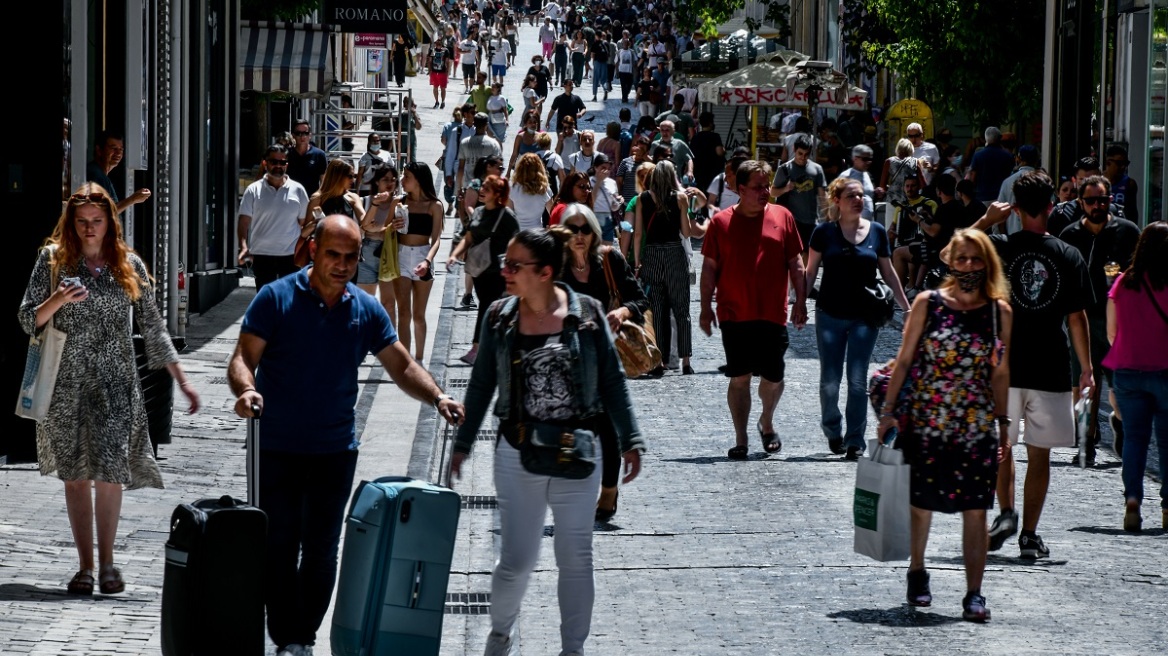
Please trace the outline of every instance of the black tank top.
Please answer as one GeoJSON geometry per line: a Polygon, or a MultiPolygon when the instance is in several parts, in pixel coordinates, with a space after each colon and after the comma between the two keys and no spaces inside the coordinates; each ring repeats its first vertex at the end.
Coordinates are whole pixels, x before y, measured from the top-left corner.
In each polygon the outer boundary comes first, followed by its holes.
{"type": "Polygon", "coordinates": [[[342,214],[355,219],[355,210],[345,195],[330,198],[320,203],[320,206],[325,215],[342,214]]]}
{"type": "Polygon", "coordinates": [[[405,234],[416,235],[430,236],[433,230],[433,216],[428,212],[409,212],[407,229],[405,234]]]}

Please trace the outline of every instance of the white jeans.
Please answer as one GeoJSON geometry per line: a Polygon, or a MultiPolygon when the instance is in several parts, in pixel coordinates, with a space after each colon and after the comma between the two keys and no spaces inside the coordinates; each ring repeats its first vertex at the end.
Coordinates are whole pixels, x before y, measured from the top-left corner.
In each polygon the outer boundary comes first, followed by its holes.
{"type": "Polygon", "coordinates": [[[558,596],[561,619],[562,653],[581,652],[589,634],[594,597],[592,542],[596,503],[602,473],[599,465],[588,479],[574,480],[530,474],[520,463],[518,451],[501,437],[495,454],[494,475],[501,526],[501,552],[492,577],[491,623],[493,631],[509,636],[517,619],[530,576],[537,563],[547,509],[551,507],[554,525],[554,547],[558,572],[558,596]]]}

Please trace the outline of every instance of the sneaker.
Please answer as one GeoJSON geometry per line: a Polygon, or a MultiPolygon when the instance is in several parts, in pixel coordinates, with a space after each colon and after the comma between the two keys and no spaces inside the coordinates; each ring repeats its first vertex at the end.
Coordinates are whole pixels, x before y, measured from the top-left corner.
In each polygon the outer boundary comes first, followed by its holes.
{"type": "Polygon", "coordinates": [[[989,621],[991,617],[991,613],[986,606],[986,598],[977,592],[969,592],[964,598],[962,603],[963,607],[963,619],[967,621],[983,623],[989,621]]]}
{"type": "Polygon", "coordinates": [[[464,308],[472,308],[477,307],[473,296],[471,293],[467,293],[462,297],[461,302],[461,306],[464,308]]]}
{"type": "Polygon", "coordinates": [[[931,605],[932,597],[929,585],[929,573],[924,569],[913,571],[911,570],[906,573],[907,587],[907,591],[906,595],[907,601],[911,606],[920,607],[927,607],[931,605]]]}
{"type": "Polygon", "coordinates": [[[835,437],[833,438],[828,438],[828,444],[830,452],[837,455],[843,455],[845,452],[844,441],[842,437],[835,437]]]}
{"type": "Polygon", "coordinates": [[[1033,537],[1025,535],[1019,537],[1020,557],[1024,559],[1036,559],[1049,557],[1050,552],[1043,542],[1042,537],[1035,534],[1033,537]]]}
{"type": "Polygon", "coordinates": [[[311,646],[307,646],[296,644],[291,644],[286,646],[283,650],[278,651],[277,656],[313,656],[313,651],[311,646]]]}
{"type": "Polygon", "coordinates": [[[1113,433],[1113,450],[1116,456],[1122,460],[1124,435],[1123,421],[1113,412],[1109,416],[1109,425],[1113,433]]]}
{"type": "Polygon", "coordinates": [[[1015,510],[1003,510],[993,522],[989,534],[989,551],[996,551],[1000,549],[1010,537],[1016,534],[1018,529],[1018,516],[1015,510]]]}
{"type": "Polygon", "coordinates": [[[863,456],[865,449],[860,447],[850,446],[846,448],[845,460],[850,461],[858,461],[861,456],[863,456]]]}
{"type": "Polygon", "coordinates": [[[487,641],[484,656],[510,656],[512,653],[512,641],[511,636],[492,631],[489,635],[487,641]]]}

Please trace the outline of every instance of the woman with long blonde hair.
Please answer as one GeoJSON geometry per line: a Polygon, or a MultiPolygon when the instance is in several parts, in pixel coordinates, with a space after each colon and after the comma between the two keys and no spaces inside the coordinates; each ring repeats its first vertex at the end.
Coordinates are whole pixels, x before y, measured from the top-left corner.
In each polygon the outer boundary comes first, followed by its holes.
{"type": "Polygon", "coordinates": [[[55,474],[64,481],[66,507],[81,566],[66,588],[70,594],[91,595],[96,583],[103,595],[124,591],[123,577],[114,564],[114,547],[121,509],[123,488],[163,487],[160,471],[154,459],[132,339],[134,318],[144,338],[149,366],[168,369],[189,401],[192,414],[200,407],[199,397],[185,374],[154,299],[153,281],[143,261],[122,239],[116,204],[100,185],[89,182],[78,188],[69,198],[53,232],[39,254],[17,316],[28,335],[39,335],[49,324],[67,334],[52,398],[45,418],[37,424],[37,454],[41,475],[55,474]],[[95,521],[100,568],[95,568],[93,554],[95,521]]]}
{"type": "Polygon", "coordinates": [[[958,230],[941,255],[951,271],[937,291],[920,293],[914,301],[881,412],[878,434],[883,437],[902,421],[898,414],[907,414],[907,434],[898,438],[898,444],[910,465],[911,544],[906,597],[911,606],[930,606],[932,598],[924,557],[933,511],[963,514],[963,549],[967,592],[962,602],[964,620],[985,623],[991,616],[981,591],[988,544],[987,510],[992,507],[1000,462],[1009,455],[1009,350],[1012,321],[1008,287],[1001,262],[989,238],[977,229],[958,230]],[[897,408],[897,398],[903,385],[908,385],[908,408],[897,408]]]}
{"type": "Polygon", "coordinates": [[[307,219],[301,236],[311,235],[315,228],[314,209],[319,206],[325,215],[340,214],[353,218],[360,225],[364,219],[365,207],[359,196],[350,190],[357,177],[357,173],[349,163],[339,158],[329,161],[319,189],[310,197],[306,213],[307,219]]]}
{"type": "Polygon", "coordinates": [[[521,230],[545,227],[545,213],[549,217],[554,203],[546,168],[539,156],[534,153],[528,153],[520,157],[512,173],[512,186],[508,204],[514,210],[521,230]]]}

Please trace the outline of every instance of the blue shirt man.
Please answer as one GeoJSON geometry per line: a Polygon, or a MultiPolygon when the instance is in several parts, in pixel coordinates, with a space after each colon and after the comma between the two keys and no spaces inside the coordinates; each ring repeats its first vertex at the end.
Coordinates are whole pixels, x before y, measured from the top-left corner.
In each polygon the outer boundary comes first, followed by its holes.
{"type": "Polygon", "coordinates": [[[260,506],[268,515],[265,580],[268,631],[279,652],[301,653],[315,643],[316,633],[327,610],[336,579],[338,546],[345,509],[353,484],[358,444],[355,426],[358,367],[368,353],[375,354],[400,389],[414,398],[434,404],[446,420],[457,424],[464,413],[463,406],[446,395],[400,343],[392,323],[380,303],[351,283],[360,255],[361,233],[354,221],[336,214],[320,222],[309,248],[314,264],[263,287],[247,310],[237,347],[228,369],[229,384],[237,399],[235,412],[244,417],[255,416],[254,407],[264,416],[261,443],[260,506]]]}
{"type": "Polygon", "coordinates": [[[288,162],[287,175],[304,187],[310,197],[318,190],[328,162],[325,152],[311,143],[311,130],[308,121],[301,120],[295,123],[292,130],[295,145],[288,152],[287,158],[288,162]]]}

